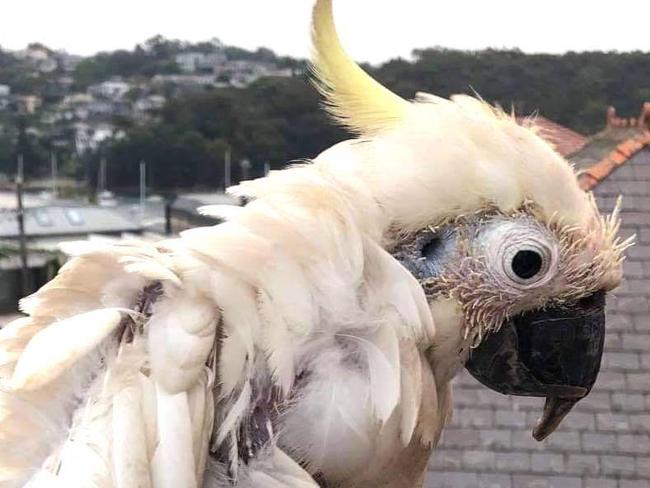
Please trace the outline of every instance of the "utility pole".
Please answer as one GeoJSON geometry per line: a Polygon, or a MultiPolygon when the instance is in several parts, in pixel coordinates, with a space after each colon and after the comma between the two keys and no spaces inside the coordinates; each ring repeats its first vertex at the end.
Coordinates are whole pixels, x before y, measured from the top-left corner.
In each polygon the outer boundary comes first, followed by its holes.
{"type": "Polygon", "coordinates": [[[241,181],[247,181],[249,178],[249,174],[252,167],[252,165],[249,159],[245,158],[240,161],[240,167],[241,181]]]}
{"type": "Polygon", "coordinates": [[[107,189],[106,162],[105,158],[103,156],[100,160],[100,165],[98,177],[97,192],[99,196],[107,189]]]}
{"type": "Polygon", "coordinates": [[[51,191],[53,199],[56,199],[58,195],[57,196],[58,190],[57,186],[58,172],[58,167],[56,155],[53,151],[51,154],[51,191]]]}
{"type": "Polygon", "coordinates": [[[226,149],[224,157],[224,191],[231,186],[231,149],[226,149]]]}
{"type": "Polygon", "coordinates": [[[140,224],[142,227],[143,223],[145,214],[146,186],[146,164],[143,160],[140,163],[140,182],[139,180],[140,193],[139,197],[140,201],[140,224]]]}
{"type": "Polygon", "coordinates": [[[24,167],[22,154],[18,154],[18,164],[16,180],[17,208],[17,219],[19,235],[19,246],[21,265],[21,276],[23,297],[28,295],[31,290],[29,277],[28,258],[24,219],[23,193],[24,175],[24,167]]]}

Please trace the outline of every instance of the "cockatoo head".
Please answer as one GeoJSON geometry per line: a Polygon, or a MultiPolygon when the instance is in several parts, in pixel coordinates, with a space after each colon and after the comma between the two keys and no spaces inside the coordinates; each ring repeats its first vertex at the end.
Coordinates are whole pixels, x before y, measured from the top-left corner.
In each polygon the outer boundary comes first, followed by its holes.
{"type": "Polygon", "coordinates": [[[591,195],[581,190],[572,167],[530,127],[520,126],[513,116],[470,96],[455,96],[448,100],[421,93],[410,103],[378,84],[348,57],[341,46],[333,22],[331,0],[318,0],[314,12],[314,74],[332,116],[360,137],[354,142],[333,147],[315,160],[319,169],[358,191],[360,209],[370,200],[375,210],[362,219],[369,234],[378,236],[385,248],[419,281],[428,299],[437,331],[429,353],[437,381],[449,380],[464,364],[480,382],[501,393],[547,397],[544,414],[533,434],[539,440],[551,433],[571,407],[591,390],[598,372],[604,343],[604,294],[617,286],[621,278],[622,250],[630,243],[617,241],[618,216],[602,217],[591,195]]]}

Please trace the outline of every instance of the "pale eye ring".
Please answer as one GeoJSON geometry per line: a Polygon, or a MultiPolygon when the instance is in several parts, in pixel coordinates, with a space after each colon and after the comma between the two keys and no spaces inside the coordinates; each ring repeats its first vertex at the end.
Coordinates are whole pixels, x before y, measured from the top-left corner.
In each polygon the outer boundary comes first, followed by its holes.
{"type": "Polygon", "coordinates": [[[521,221],[497,220],[485,231],[480,242],[487,263],[502,287],[519,291],[543,286],[550,282],[558,271],[559,259],[559,250],[556,241],[550,232],[535,222],[528,220],[521,221]]]}

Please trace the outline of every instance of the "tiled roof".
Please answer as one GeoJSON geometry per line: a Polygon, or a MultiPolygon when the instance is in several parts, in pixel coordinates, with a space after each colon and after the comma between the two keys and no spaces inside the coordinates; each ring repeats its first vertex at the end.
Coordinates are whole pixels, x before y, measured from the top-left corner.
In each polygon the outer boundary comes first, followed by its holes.
{"type": "MultiPolygon", "coordinates": [[[[93,233],[105,233],[138,232],[142,229],[138,222],[128,218],[114,209],[96,206],[65,206],[51,205],[53,206],[29,208],[25,210],[25,231],[29,238],[39,237],[73,235],[83,235],[93,233]]],[[[11,239],[18,237],[19,233],[15,211],[9,210],[0,214],[0,238],[11,239]]]]}
{"type": "Polygon", "coordinates": [[[594,164],[580,171],[579,176],[580,185],[585,190],[591,190],[610,175],[616,169],[630,160],[630,158],[646,147],[650,145],[650,130],[643,130],[615,145],[612,150],[601,159],[594,164]]]}
{"type": "Polygon", "coordinates": [[[606,129],[591,137],[581,150],[571,156],[570,160],[579,171],[579,177],[582,188],[586,190],[591,190],[611,174],[616,169],[627,162],[636,154],[650,144],[650,103],[645,103],[638,118],[622,118],[617,116],[614,107],[609,107],[607,115],[607,125],[606,129]]]}
{"type": "Polygon", "coordinates": [[[542,116],[538,116],[527,118],[518,117],[517,119],[521,125],[531,125],[535,127],[539,130],[539,135],[552,144],[561,155],[566,157],[580,150],[588,141],[587,137],[542,116]]]}

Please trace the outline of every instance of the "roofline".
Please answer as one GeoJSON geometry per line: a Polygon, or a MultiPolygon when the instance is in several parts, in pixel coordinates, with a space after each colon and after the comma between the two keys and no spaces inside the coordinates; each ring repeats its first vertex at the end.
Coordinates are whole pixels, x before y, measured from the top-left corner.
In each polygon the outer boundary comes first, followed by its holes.
{"type": "Polygon", "coordinates": [[[618,144],[615,149],[597,163],[582,171],[578,175],[579,184],[582,189],[586,191],[591,191],[602,182],[619,167],[623,165],[639,152],[645,148],[650,146],[650,130],[646,129],[643,132],[618,144]]]}

